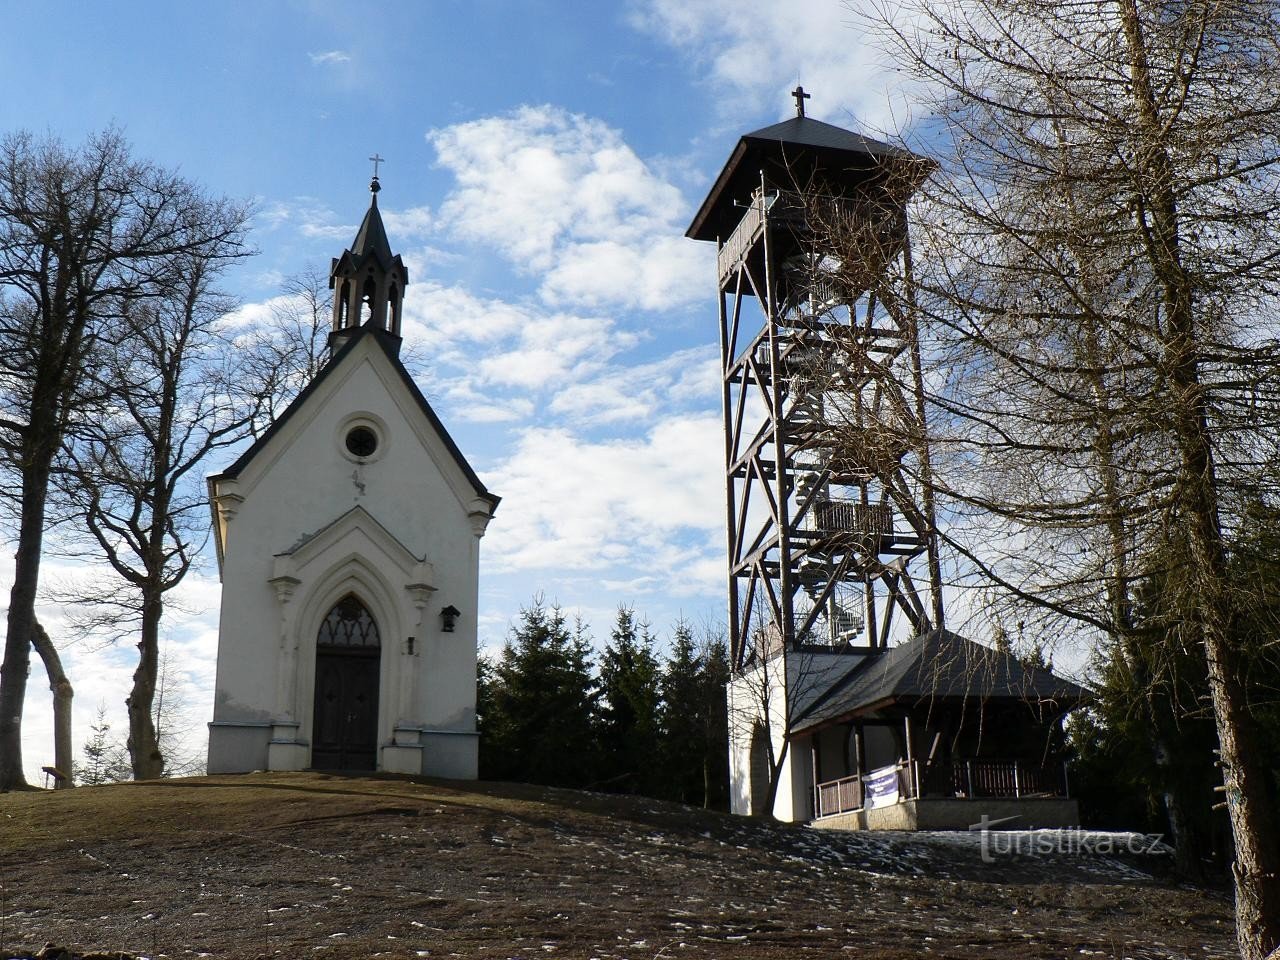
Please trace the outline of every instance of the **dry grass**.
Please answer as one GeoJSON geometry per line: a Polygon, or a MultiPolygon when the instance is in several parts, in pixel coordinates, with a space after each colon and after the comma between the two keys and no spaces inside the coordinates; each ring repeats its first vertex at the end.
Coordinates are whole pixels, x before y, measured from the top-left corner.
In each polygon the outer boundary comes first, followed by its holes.
{"type": "Polygon", "coordinates": [[[654,801],[524,786],[297,774],[256,774],[0,796],[0,957],[53,942],[83,951],[122,950],[138,956],[289,957],[555,957],[660,958],[846,956],[884,960],[909,957],[1232,956],[1230,909],[1220,896],[1170,887],[1108,860],[1081,857],[983,864],[973,849],[942,837],[841,835],[763,824],[654,801]]]}

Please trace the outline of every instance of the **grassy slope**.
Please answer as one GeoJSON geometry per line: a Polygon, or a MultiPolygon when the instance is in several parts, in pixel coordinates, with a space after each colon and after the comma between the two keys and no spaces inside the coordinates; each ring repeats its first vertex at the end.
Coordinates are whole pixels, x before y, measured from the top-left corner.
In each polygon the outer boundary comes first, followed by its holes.
{"type": "Polygon", "coordinates": [[[1231,956],[1229,905],[1216,895],[1167,887],[1109,859],[1077,857],[984,864],[966,838],[837,834],[763,824],[653,801],[503,784],[464,784],[298,774],[259,774],[0,796],[0,952],[55,942],[83,949],[117,949],[148,956],[497,957],[903,957],[1231,956]]]}

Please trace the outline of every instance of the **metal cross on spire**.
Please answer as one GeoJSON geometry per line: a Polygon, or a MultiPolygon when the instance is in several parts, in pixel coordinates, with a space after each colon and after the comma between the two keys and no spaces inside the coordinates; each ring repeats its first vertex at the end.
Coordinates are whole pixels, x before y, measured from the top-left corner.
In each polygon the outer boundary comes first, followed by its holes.
{"type": "Polygon", "coordinates": [[[377,179],[379,175],[378,171],[378,167],[381,162],[385,162],[385,158],[376,153],[368,159],[374,163],[373,178],[377,179]]]}
{"type": "Polygon", "coordinates": [[[806,116],[805,111],[804,100],[812,98],[810,94],[805,92],[802,86],[798,84],[791,94],[796,100],[797,117],[802,118],[806,116]]]}

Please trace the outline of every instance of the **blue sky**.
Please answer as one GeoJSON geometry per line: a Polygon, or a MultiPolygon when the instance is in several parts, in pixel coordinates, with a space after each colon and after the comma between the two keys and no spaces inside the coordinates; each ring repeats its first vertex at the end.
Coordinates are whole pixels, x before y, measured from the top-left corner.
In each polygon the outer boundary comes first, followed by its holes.
{"type": "MultiPolygon", "coordinates": [[[[405,333],[425,361],[420,383],[460,446],[503,503],[482,544],[481,637],[496,648],[520,607],[538,592],[583,615],[602,639],[620,602],[632,606],[664,634],[679,615],[699,623],[723,620],[723,536],[713,250],[682,238],[689,219],[739,135],[792,114],[789,91],[799,79],[811,92],[810,115],[874,134],[904,117],[895,75],[884,67],[853,6],[837,0],[635,0],[631,2],[386,2],[370,6],[334,2],[52,3],[32,12],[9,1],[10,39],[1,66],[0,131],[52,132],[72,143],[114,122],[141,156],[180,170],[212,192],[254,200],[253,241],[261,253],[226,279],[249,313],[269,309],[286,276],[327,261],[350,242],[368,201],[369,154],[385,156],[380,200],[393,246],[409,264],[405,333]]],[[[203,724],[211,697],[218,589],[212,559],[182,592],[187,611],[171,617],[166,636],[188,684],[194,719],[203,724]]],[[[132,648],[94,652],[78,645],[67,652],[77,696],[77,742],[102,701],[119,732],[132,648]]],[[[37,666],[29,692],[27,765],[49,762],[47,693],[37,666]]],[[[45,608],[56,636],[58,611],[45,608]]]]}

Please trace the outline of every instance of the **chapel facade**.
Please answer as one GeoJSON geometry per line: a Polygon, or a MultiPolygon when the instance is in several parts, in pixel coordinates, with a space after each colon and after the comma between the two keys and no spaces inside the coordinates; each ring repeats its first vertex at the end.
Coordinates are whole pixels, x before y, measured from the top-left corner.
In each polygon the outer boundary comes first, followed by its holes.
{"type": "Polygon", "coordinates": [[[222,587],[214,713],[210,728],[208,768],[210,774],[266,770],[377,770],[472,780],[478,772],[475,709],[479,543],[499,501],[475,474],[400,360],[401,307],[409,277],[400,256],[393,254],[377,204],[379,181],[374,176],[370,206],[351,247],[331,262],[334,302],[328,361],[315,378],[237,461],[207,480],[222,587]]]}

